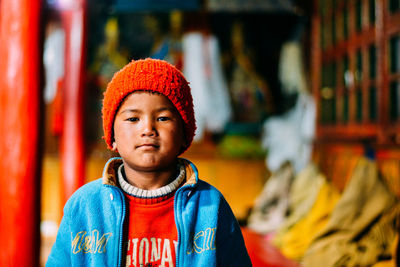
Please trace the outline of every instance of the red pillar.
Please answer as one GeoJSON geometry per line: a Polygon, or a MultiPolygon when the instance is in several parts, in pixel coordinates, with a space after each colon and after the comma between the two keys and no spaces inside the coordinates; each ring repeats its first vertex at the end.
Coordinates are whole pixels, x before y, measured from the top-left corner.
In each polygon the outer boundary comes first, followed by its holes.
{"type": "Polygon", "coordinates": [[[39,20],[40,16],[41,0],[0,0],[0,153],[1,157],[0,162],[0,266],[39,266],[39,259],[40,181],[39,129],[40,117],[40,69],[41,69],[39,20]]]}
{"type": "Polygon", "coordinates": [[[70,0],[64,2],[64,6],[61,7],[61,14],[66,35],[65,57],[65,76],[64,123],[63,132],[61,140],[61,163],[63,186],[63,204],[69,198],[74,191],[84,184],[85,164],[84,133],[83,127],[84,107],[84,72],[85,68],[86,18],[86,4],[84,0],[70,0]]]}

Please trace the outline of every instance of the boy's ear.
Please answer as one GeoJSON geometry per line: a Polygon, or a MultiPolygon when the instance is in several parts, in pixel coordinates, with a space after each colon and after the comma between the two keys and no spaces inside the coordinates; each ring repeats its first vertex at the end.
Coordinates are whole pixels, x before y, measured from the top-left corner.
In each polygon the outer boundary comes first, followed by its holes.
{"type": "Polygon", "coordinates": [[[114,141],[112,145],[112,151],[117,152],[117,145],[115,141],[114,141]]]}

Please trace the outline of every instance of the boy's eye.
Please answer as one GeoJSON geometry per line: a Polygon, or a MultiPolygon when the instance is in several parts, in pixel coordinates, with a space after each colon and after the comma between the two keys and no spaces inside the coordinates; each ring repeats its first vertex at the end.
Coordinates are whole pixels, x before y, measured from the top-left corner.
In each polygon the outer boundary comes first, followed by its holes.
{"type": "Polygon", "coordinates": [[[139,119],[135,117],[131,117],[125,120],[128,120],[126,121],[135,122],[139,120],[139,119]]]}
{"type": "Polygon", "coordinates": [[[165,121],[170,120],[170,118],[166,116],[160,116],[162,117],[158,117],[157,120],[160,121],[165,121]]]}

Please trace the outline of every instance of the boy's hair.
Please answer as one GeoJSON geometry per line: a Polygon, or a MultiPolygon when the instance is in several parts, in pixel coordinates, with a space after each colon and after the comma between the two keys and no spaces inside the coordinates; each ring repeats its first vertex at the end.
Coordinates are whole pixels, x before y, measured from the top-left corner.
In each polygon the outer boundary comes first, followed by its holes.
{"type": "Polygon", "coordinates": [[[186,80],[181,72],[177,68],[165,61],[161,60],[146,58],[148,59],[134,60],[129,63],[119,71],[115,73],[111,81],[110,81],[104,94],[102,113],[103,121],[104,139],[109,149],[112,149],[112,145],[114,140],[113,126],[116,114],[124,99],[133,92],[138,91],[147,91],[159,93],[165,95],[175,106],[183,121],[184,133],[186,140],[186,145],[181,151],[181,153],[188,149],[193,139],[195,133],[196,127],[194,114],[193,101],[190,88],[186,80]]]}

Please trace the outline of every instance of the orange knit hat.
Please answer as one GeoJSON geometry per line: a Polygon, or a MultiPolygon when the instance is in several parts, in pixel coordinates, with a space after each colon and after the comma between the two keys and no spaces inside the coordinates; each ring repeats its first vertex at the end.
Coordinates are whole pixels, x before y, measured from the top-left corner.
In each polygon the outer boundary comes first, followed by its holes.
{"type": "Polygon", "coordinates": [[[193,139],[196,129],[192,97],[189,85],[181,72],[172,65],[165,61],[161,60],[146,58],[148,59],[134,60],[129,63],[119,71],[115,73],[111,81],[110,81],[104,94],[103,106],[102,111],[103,121],[104,139],[109,149],[112,149],[112,144],[114,140],[113,127],[114,121],[117,111],[125,98],[131,93],[135,91],[148,91],[157,92],[163,94],[173,103],[183,120],[184,124],[184,129],[187,145],[182,151],[182,153],[189,147],[193,139]]]}

